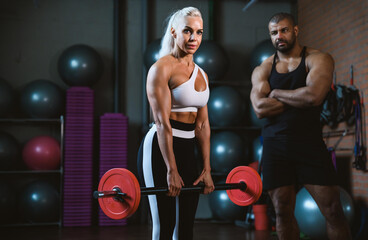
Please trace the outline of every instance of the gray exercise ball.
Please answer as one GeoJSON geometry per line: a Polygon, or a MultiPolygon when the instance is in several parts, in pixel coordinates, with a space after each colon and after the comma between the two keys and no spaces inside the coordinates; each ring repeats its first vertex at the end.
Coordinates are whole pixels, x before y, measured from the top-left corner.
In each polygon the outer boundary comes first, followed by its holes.
{"type": "Polygon", "coordinates": [[[102,76],[104,67],[102,58],[98,52],[92,47],[88,45],[84,44],[77,44],[69,47],[64,50],[60,56],[58,60],[58,71],[63,81],[70,86],[91,86],[97,82],[102,76]]]}
{"type": "MultiPolygon", "coordinates": [[[[209,196],[209,204],[213,217],[213,218],[218,219],[229,221],[231,222],[237,220],[244,219],[246,215],[246,213],[247,207],[245,207],[239,206],[233,203],[228,196],[226,190],[219,190],[221,191],[216,191],[212,192],[209,196]]],[[[225,181],[221,181],[218,183],[225,183],[225,181]]]]}
{"type": "Polygon", "coordinates": [[[210,40],[203,40],[199,48],[194,55],[194,62],[204,70],[207,74],[210,81],[215,81],[222,80],[228,69],[229,61],[227,54],[223,48],[223,47],[214,41],[210,40]]]}
{"type": "Polygon", "coordinates": [[[27,117],[36,118],[59,118],[65,111],[65,94],[64,90],[55,83],[49,80],[42,79],[38,79],[27,83],[21,91],[21,97],[20,102],[21,108],[24,113],[27,117]]]}
{"type": "Polygon", "coordinates": [[[241,137],[237,134],[233,132],[227,131],[223,131],[212,134],[210,141],[210,153],[211,165],[212,171],[222,173],[229,173],[233,168],[237,166],[242,165],[242,161],[246,160],[244,154],[246,148],[244,143],[241,137]]]}
{"type": "MultiPolygon", "coordinates": [[[[305,188],[302,188],[297,194],[296,199],[295,212],[295,216],[298,223],[299,228],[301,232],[314,239],[327,239],[326,222],[317,205],[313,198],[305,188]]],[[[345,190],[340,187],[340,198],[344,213],[344,214],[351,226],[352,226],[354,218],[354,209],[353,200],[345,190]]]]}
{"type": "Polygon", "coordinates": [[[212,88],[209,100],[207,105],[208,107],[208,111],[209,119],[211,126],[222,126],[220,127],[229,126],[233,126],[237,124],[240,124],[243,118],[245,111],[245,101],[242,97],[240,93],[234,88],[227,86],[221,86],[212,88]]]}
{"type": "Polygon", "coordinates": [[[257,44],[254,48],[251,53],[250,63],[251,65],[251,69],[253,69],[257,66],[258,66],[265,60],[276,52],[276,50],[273,45],[270,39],[265,39],[257,44]]]}
{"type": "Polygon", "coordinates": [[[159,58],[159,53],[161,46],[161,38],[160,38],[153,41],[148,44],[144,53],[144,63],[148,70],[159,58]]]}
{"type": "Polygon", "coordinates": [[[263,140],[262,136],[255,137],[252,143],[252,161],[260,161],[262,157],[263,151],[263,140]]]}

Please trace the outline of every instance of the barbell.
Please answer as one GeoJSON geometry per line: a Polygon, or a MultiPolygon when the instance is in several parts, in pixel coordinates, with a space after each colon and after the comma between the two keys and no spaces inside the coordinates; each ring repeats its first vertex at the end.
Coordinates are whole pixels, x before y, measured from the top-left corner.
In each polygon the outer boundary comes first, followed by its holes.
{"type": "MultiPolygon", "coordinates": [[[[99,183],[98,190],[93,193],[94,198],[98,199],[102,211],[109,217],[113,219],[122,219],[127,218],[134,214],[140,204],[141,195],[166,194],[168,191],[167,187],[143,187],[141,188],[137,179],[133,173],[126,169],[122,168],[113,168],[105,173],[102,177],[99,183]]],[[[242,206],[247,206],[256,202],[262,194],[262,182],[260,176],[253,168],[245,166],[239,166],[230,171],[226,179],[226,183],[222,184],[215,184],[215,190],[226,190],[227,193],[231,201],[237,205],[242,206]]],[[[199,192],[203,194],[204,186],[191,186],[189,187],[183,187],[180,192],[180,194],[199,192]]]]}

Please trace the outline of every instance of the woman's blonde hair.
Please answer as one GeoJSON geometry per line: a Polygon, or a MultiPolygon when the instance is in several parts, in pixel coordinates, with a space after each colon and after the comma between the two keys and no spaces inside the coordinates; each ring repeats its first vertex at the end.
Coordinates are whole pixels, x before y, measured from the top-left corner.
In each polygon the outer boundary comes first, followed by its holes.
{"type": "Polygon", "coordinates": [[[169,54],[171,54],[175,46],[174,45],[174,39],[171,33],[171,28],[176,29],[181,20],[185,17],[190,16],[195,17],[199,17],[203,18],[200,12],[197,8],[193,7],[186,7],[171,14],[168,18],[168,24],[164,35],[161,41],[161,48],[159,52],[159,58],[160,58],[169,54]]]}

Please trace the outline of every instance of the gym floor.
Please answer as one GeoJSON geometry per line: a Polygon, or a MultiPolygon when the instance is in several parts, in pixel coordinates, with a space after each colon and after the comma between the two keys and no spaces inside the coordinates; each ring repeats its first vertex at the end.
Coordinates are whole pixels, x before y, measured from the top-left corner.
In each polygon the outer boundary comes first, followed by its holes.
{"type": "MultiPolygon", "coordinates": [[[[148,225],[137,225],[139,224],[119,227],[69,227],[65,228],[51,227],[32,227],[10,228],[0,229],[0,235],[2,240],[17,240],[21,239],[34,240],[115,240],[139,240],[137,239],[147,240],[151,240],[151,227],[148,225]]],[[[230,239],[263,240],[276,240],[278,237],[273,236],[270,231],[261,231],[249,230],[245,228],[236,226],[234,224],[214,222],[195,222],[194,233],[194,240],[226,240],[230,239]]]]}

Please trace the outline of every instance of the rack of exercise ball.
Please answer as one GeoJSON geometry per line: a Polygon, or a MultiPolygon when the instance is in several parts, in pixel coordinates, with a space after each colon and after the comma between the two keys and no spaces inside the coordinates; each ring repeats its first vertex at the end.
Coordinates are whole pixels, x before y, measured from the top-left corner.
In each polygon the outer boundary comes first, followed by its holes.
{"type": "MultiPolygon", "coordinates": [[[[212,132],[211,137],[211,166],[213,173],[214,181],[221,182],[224,174],[228,169],[237,165],[249,165],[258,170],[258,166],[262,153],[262,141],[260,136],[261,128],[265,120],[259,120],[254,113],[249,97],[251,86],[250,81],[229,81],[223,79],[224,73],[220,72],[212,75],[212,81],[210,77],[211,94],[208,104],[208,112],[212,132]]],[[[249,207],[244,208],[232,205],[226,198],[224,194],[220,191],[209,196],[209,204],[215,219],[223,220],[233,222],[243,221],[247,218],[250,211],[249,207]]],[[[225,52],[219,44],[216,48],[204,48],[205,54],[199,49],[196,58],[205,59],[202,54],[213,61],[213,59],[221,59],[219,65],[227,66],[226,62],[227,57],[225,52]],[[215,56],[211,56],[215,52],[224,52],[215,56]]],[[[265,53],[271,53],[269,46],[265,48],[263,43],[251,53],[252,63],[258,65],[258,63],[254,63],[255,60],[259,60],[265,53]]],[[[201,67],[206,69],[205,65],[201,67]]]]}
{"type": "MultiPolygon", "coordinates": [[[[64,184],[64,114],[70,110],[65,111],[65,91],[53,81],[45,79],[37,79],[24,84],[20,89],[14,89],[10,82],[0,77],[0,189],[1,193],[0,204],[1,226],[12,226],[63,225],[62,220],[65,214],[63,210],[64,184]]],[[[59,74],[67,85],[88,85],[101,75],[101,59],[94,49],[86,45],[79,44],[71,46],[64,51],[58,60],[59,74]],[[64,60],[72,59],[79,64],[63,70],[68,65],[64,60]],[[74,53],[79,57],[74,59],[74,53]]],[[[85,177],[79,171],[78,176],[85,177]]],[[[79,94],[79,103],[82,98],[79,94]]],[[[78,129],[82,129],[81,125],[78,129]]]]}
{"type": "Polygon", "coordinates": [[[55,225],[62,226],[79,224],[90,225],[92,210],[92,159],[93,97],[93,90],[89,89],[101,76],[103,71],[103,62],[101,57],[95,49],[85,44],[75,44],[65,49],[59,57],[58,62],[58,71],[62,80],[71,87],[66,92],[53,81],[43,79],[39,79],[26,83],[18,92],[4,79],[0,78],[0,190],[2,194],[0,198],[0,226],[20,226],[55,225]],[[66,160],[64,165],[64,143],[66,160]],[[67,121],[64,121],[64,113],[67,121]]]}
{"type": "Polygon", "coordinates": [[[61,226],[62,208],[63,162],[63,138],[64,120],[62,115],[60,119],[54,118],[43,118],[31,119],[27,118],[11,119],[0,119],[1,128],[0,131],[0,148],[2,148],[0,155],[0,188],[1,194],[0,209],[1,217],[0,226],[23,226],[54,225],[61,226]]]}
{"type": "Polygon", "coordinates": [[[58,85],[51,81],[44,79],[39,79],[26,83],[18,91],[6,80],[0,77],[0,190],[1,194],[0,203],[0,226],[52,225],[61,225],[61,216],[63,173],[63,139],[64,121],[63,117],[64,103],[64,92],[58,85]]]}

